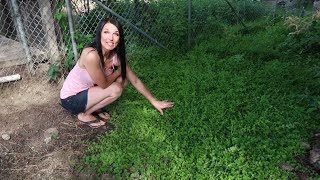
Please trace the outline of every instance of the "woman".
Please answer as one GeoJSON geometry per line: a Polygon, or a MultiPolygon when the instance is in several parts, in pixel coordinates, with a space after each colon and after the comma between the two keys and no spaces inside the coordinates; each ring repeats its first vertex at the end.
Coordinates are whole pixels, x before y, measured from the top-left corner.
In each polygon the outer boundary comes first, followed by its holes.
{"type": "Polygon", "coordinates": [[[97,128],[104,125],[105,121],[99,120],[92,114],[95,113],[102,119],[106,120],[110,118],[109,114],[101,111],[102,108],[118,99],[126,85],[128,79],[131,83],[142,95],[146,97],[153,106],[163,115],[163,109],[168,108],[173,106],[173,102],[156,100],[141,81],[130,68],[127,64],[125,51],[124,36],[123,30],[119,22],[112,18],[104,18],[98,25],[96,32],[96,36],[93,42],[84,48],[79,59],[74,67],[67,76],[60,93],[61,105],[67,110],[77,115],[78,120],[83,124],[88,125],[93,128],[97,128]]]}

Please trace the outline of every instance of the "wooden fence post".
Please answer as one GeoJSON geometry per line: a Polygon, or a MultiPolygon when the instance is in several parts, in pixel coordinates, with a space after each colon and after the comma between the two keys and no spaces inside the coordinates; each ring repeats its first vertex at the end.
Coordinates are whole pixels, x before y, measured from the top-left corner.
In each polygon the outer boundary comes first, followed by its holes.
{"type": "Polygon", "coordinates": [[[46,32],[46,37],[45,35],[46,41],[46,45],[48,57],[51,59],[51,63],[56,64],[58,61],[60,57],[60,53],[57,42],[57,37],[55,32],[54,19],[53,17],[51,5],[49,0],[37,0],[38,3],[41,9],[41,17],[43,30],[46,32]]]}

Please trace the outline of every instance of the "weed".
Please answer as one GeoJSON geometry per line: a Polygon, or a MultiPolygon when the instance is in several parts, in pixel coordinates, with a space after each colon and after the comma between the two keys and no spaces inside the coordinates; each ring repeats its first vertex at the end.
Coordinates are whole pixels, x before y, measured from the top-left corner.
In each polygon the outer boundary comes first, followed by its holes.
{"type": "Polygon", "coordinates": [[[292,59],[283,53],[279,52],[278,43],[286,37],[286,29],[280,24],[263,29],[259,28],[247,34],[243,34],[233,27],[222,36],[213,36],[201,41],[188,53],[174,52],[161,53],[162,51],[156,48],[136,49],[138,53],[130,63],[132,68],[158,98],[165,98],[175,102],[175,107],[166,111],[164,116],[160,116],[157,111],[130,85],[119,100],[108,107],[109,112],[113,114],[113,122],[117,128],[111,133],[91,144],[87,153],[83,160],[87,164],[95,168],[98,173],[109,172],[114,174],[120,179],[140,178],[151,179],[287,179],[289,175],[278,168],[281,162],[289,162],[299,166],[293,159],[294,155],[304,151],[299,144],[304,140],[319,126],[319,122],[311,117],[306,110],[306,106],[300,103],[299,96],[305,88],[314,85],[313,76],[310,70],[318,61],[310,59],[310,62],[303,58],[292,59]]]}

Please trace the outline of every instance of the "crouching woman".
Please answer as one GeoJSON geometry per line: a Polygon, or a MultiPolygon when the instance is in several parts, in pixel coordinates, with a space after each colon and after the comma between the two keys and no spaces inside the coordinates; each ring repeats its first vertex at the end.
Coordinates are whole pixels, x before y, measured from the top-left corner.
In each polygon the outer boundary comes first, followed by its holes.
{"type": "Polygon", "coordinates": [[[109,119],[111,115],[101,110],[106,106],[113,102],[120,97],[128,81],[144,96],[148,99],[151,104],[163,115],[163,109],[173,107],[173,102],[167,101],[168,100],[160,101],[156,100],[143,83],[130,68],[126,60],[125,46],[123,29],[120,23],[115,18],[103,18],[97,26],[95,40],[84,48],[76,64],[67,76],[60,93],[61,104],[64,108],[72,113],[77,115],[78,120],[83,124],[85,124],[93,128],[97,128],[105,125],[105,120],[109,119]],[[97,117],[93,115],[97,113],[97,117]]]}

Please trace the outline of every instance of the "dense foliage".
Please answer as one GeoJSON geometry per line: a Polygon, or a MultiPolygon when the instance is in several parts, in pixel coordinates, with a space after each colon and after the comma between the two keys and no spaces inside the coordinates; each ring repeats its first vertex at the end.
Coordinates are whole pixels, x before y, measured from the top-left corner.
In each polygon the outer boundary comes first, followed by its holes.
{"type": "MultiPolygon", "coordinates": [[[[269,13],[271,9],[258,2],[247,0],[242,1],[234,0],[229,4],[224,0],[217,0],[213,2],[209,0],[196,1],[192,3],[192,11],[191,24],[188,20],[188,7],[185,0],[166,0],[156,1],[158,0],[142,1],[121,0],[119,1],[105,1],[106,5],[137,28],[141,29],[145,33],[163,46],[171,48],[176,47],[186,47],[188,36],[193,37],[200,36],[209,33],[220,34],[223,27],[221,23],[226,24],[236,24],[240,22],[248,21],[263,17],[269,13]]],[[[59,23],[65,47],[66,56],[62,58],[60,64],[51,64],[48,72],[50,80],[56,81],[62,76],[67,74],[75,64],[75,60],[72,43],[69,30],[69,24],[64,1],[58,0],[55,15],[55,20],[59,23]]],[[[92,40],[97,25],[101,18],[114,15],[98,5],[87,11],[75,13],[73,17],[75,32],[73,32],[75,36],[75,40],[77,44],[78,52],[88,43],[92,40]]],[[[128,54],[132,54],[138,44],[150,44],[150,40],[140,33],[135,32],[134,29],[125,22],[120,20],[124,27],[126,35],[126,42],[128,49],[128,54]]]]}
{"type": "MultiPolygon", "coordinates": [[[[268,16],[270,11],[260,3],[249,0],[243,1],[233,0],[231,5],[237,8],[235,12],[224,0],[210,1],[193,1],[192,24],[188,27],[186,1],[179,0],[148,1],[146,12],[135,8],[134,3],[144,3],[146,2],[125,0],[113,2],[127,8],[128,12],[143,13],[144,24],[135,19],[130,19],[136,26],[157,37],[168,46],[169,50],[140,46],[146,42],[140,37],[132,38],[128,45],[130,65],[158,99],[168,99],[175,102],[175,107],[169,110],[162,117],[130,84],[119,100],[105,109],[112,114],[112,122],[116,128],[113,132],[100,137],[95,142],[91,142],[83,162],[92,168],[99,174],[110,173],[121,179],[287,179],[294,176],[278,168],[283,163],[288,163],[298,169],[303,169],[292,157],[305,151],[299,144],[303,141],[308,141],[313,132],[318,131],[320,115],[319,65],[319,39],[320,29],[318,15],[304,18],[296,17],[268,16]],[[188,28],[192,30],[193,48],[186,52],[186,43],[188,28]],[[240,22],[245,23],[245,27],[240,22]]],[[[85,16],[78,18],[79,22],[89,27],[90,32],[83,32],[89,29],[80,27],[76,34],[80,50],[90,38],[96,23],[85,16]]],[[[66,71],[73,65],[71,45],[67,44],[68,57],[60,67],[66,71]]],[[[67,26],[66,15],[60,11],[55,17],[62,25],[67,26]]],[[[96,9],[84,15],[92,18],[101,9],[96,9]]],[[[55,65],[51,70],[54,77],[56,71],[61,71],[55,65]]],[[[71,40],[66,37],[66,43],[71,40]]]]}
{"type": "Polygon", "coordinates": [[[320,127],[319,119],[308,112],[317,112],[318,108],[313,108],[307,103],[314,100],[319,84],[315,67],[320,66],[316,56],[308,52],[290,54],[285,52],[291,51],[287,42],[292,38],[287,35],[292,32],[282,21],[270,26],[266,21],[259,20],[248,24],[249,28],[244,30],[241,26],[230,26],[221,29],[222,34],[207,34],[206,38],[199,36],[194,48],[185,54],[177,49],[164,52],[155,48],[137,49],[134,58],[129,63],[158,99],[168,99],[175,102],[175,108],[167,110],[163,117],[130,85],[119,101],[106,108],[113,116],[111,122],[117,127],[114,131],[101,137],[95,142],[91,142],[86,155],[83,160],[100,174],[107,172],[114,174],[118,179],[287,179],[294,176],[278,168],[283,163],[288,163],[299,169],[304,169],[292,157],[305,151],[301,146],[301,142],[306,141],[320,127]]]}

